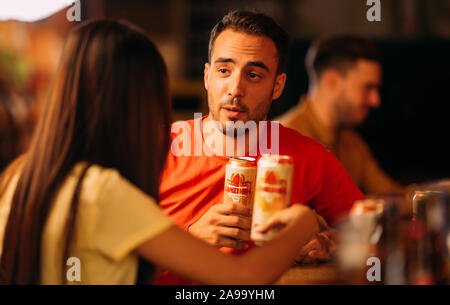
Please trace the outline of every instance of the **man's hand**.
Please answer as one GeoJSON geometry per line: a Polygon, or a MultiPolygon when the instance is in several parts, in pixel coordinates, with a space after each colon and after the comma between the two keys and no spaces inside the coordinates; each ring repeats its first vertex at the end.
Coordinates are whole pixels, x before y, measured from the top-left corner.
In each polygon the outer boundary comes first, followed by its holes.
{"type": "Polygon", "coordinates": [[[251,209],[238,204],[218,204],[212,206],[200,219],[189,227],[189,232],[199,238],[216,247],[228,247],[240,250],[246,249],[246,241],[250,241],[251,213],[251,209]]]}
{"type": "Polygon", "coordinates": [[[333,230],[330,230],[318,233],[317,232],[316,236],[301,249],[296,259],[297,263],[312,263],[320,261],[327,261],[336,250],[336,232],[333,230]]]}

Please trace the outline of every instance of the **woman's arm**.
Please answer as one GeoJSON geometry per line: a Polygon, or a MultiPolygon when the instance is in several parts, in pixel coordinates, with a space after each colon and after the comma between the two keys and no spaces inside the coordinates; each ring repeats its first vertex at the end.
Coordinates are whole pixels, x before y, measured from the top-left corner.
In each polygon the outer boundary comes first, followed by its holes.
{"type": "Polygon", "coordinates": [[[255,248],[240,256],[236,256],[222,253],[215,248],[207,244],[174,226],[164,232],[142,244],[137,250],[142,257],[175,273],[195,281],[207,284],[267,284],[276,280],[294,261],[296,255],[302,246],[306,244],[318,230],[318,223],[312,210],[306,206],[296,204],[284,210],[276,220],[287,225],[274,240],[261,247],[255,248]]]}

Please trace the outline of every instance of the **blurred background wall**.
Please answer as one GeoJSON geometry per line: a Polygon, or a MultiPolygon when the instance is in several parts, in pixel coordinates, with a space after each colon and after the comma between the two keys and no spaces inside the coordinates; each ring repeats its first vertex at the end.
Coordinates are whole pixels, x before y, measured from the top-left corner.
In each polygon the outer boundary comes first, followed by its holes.
{"type": "MultiPolygon", "coordinates": [[[[215,23],[230,10],[239,8],[254,9],[267,13],[288,31],[292,39],[288,70],[288,81],[282,97],[273,104],[269,118],[282,113],[297,103],[300,96],[305,93],[308,85],[304,65],[304,55],[312,40],[322,35],[334,33],[356,33],[374,40],[382,52],[384,60],[384,80],[382,90],[382,107],[373,111],[359,131],[367,141],[383,168],[395,178],[404,183],[418,182],[450,176],[448,121],[450,55],[450,0],[381,0],[381,22],[369,22],[366,18],[366,0],[227,0],[169,0],[165,1],[147,0],[90,0],[81,2],[81,21],[93,18],[106,17],[126,19],[144,28],[157,45],[167,64],[171,80],[175,120],[193,118],[193,112],[207,113],[206,93],[202,81],[203,68],[206,61],[209,32],[215,23]]],[[[49,88],[67,33],[78,22],[69,22],[66,17],[67,8],[58,13],[33,23],[0,20],[0,169],[19,153],[25,150],[49,88]]],[[[0,5],[8,5],[8,1],[2,1],[0,5]]]]}

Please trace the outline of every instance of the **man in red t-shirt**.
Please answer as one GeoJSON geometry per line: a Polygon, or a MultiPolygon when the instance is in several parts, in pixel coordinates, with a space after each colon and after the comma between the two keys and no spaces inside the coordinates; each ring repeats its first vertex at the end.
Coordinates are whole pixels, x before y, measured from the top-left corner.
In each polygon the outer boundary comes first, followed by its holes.
{"type": "MultiPolygon", "coordinates": [[[[176,224],[192,234],[226,252],[240,253],[253,245],[250,241],[251,210],[240,206],[223,204],[225,166],[230,156],[258,156],[267,151],[276,154],[289,155],[293,158],[294,172],[291,203],[307,204],[332,225],[349,211],[354,201],[364,198],[335,157],[320,144],[293,130],[274,123],[266,122],[271,103],[280,97],[286,80],[284,69],[288,44],[287,34],[269,17],[263,14],[241,11],[232,11],[216,24],[211,33],[209,47],[209,61],[205,64],[204,81],[208,96],[209,115],[191,121],[175,123],[172,127],[172,146],[168,155],[160,187],[160,205],[176,224]],[[230,123],[243,122],[247,128],[240,128],[238,124],[231,127],[230,123]],[[231,152],[228,146],[230,138],[233,145],[231,152]]],[[[300,254],[302,261],[328,258],[333,241],[325,234],[319,235],[303,248],[300,254]]],[[[183,283],[165,274],[157,283],[183,283]]]]}

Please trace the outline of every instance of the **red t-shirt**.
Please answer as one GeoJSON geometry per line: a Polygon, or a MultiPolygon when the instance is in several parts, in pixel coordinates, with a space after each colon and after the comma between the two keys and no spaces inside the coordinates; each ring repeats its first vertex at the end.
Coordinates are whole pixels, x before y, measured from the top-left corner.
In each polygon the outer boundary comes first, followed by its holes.
{"type": "MultiPolygon", "coordinates": [[[[326,150],[324,146],[290,128],[287,128],[279,124],[279,154],[292,156],[294,169],[291,203],[307,204],[332,225],[341,217],[346,215],[355,200],[364,199],[363,195],[354,184],[352,180],[332,153],[326,150]]],[[[187,231],[190,225],[194,223],[213,205],[223,202],[224,188],[225,167],[229,158],[221,156],[176,156],[169,150],[160,186],[160,205],[166,214],[179,226],[187,231]]],[[[183,123],[190,126],[191,132],[190,136],[192,153],[195,140],[204,145],[201,133],[194,133],[194,119],[183,123]]],[[[160,284],[186,284],[186,281],[181,281],[172,275],[165,273],[155,283],[160,284]]],[[[242,253],[233,249],[222,248],[223,252],[242,253]]],[[[180,139],[180,134],[172,134],[172,141],[176,138],[180,139]]],[[[271,142],[269,130],[268,142],[270,147],[271,142]]]]}

